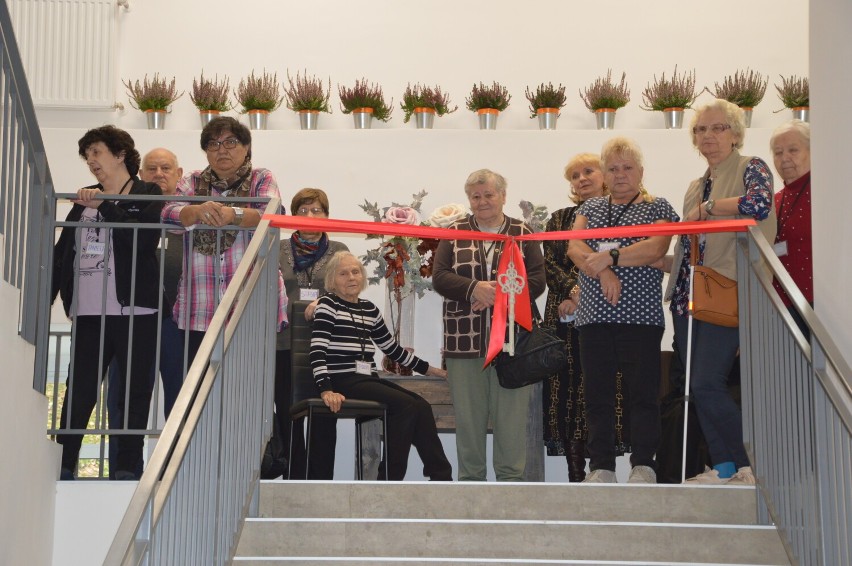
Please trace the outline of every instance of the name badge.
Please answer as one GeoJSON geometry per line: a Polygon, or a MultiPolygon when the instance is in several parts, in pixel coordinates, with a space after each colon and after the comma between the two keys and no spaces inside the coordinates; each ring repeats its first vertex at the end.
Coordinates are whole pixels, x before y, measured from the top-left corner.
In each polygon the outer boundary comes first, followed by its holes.
{"type": "Polygon", "coordinates": [[[366,361],[358,360],[360,361],[356,361],[356,373],[364,375],[372,375],[371,363],[366,361]]]}
{"type": "Polygon", "coordinates": [[[300,300],[307,301],[313,301],[318,299],[319,295],[319,290],[310,288],[300,288],[300,300]]]}
{"type": "Polygon", "coordinates": [[[88,255],[97,255],[102,256],[105,252],[105,242],[89,242],[86,247],[85,253],[88,255]]]}
{"type": "Polygon", "coordinates": [[[601,242],[598,247],[598,251],[603,252],[607,252],[611,250],[620,248],[620,242],[601,242]]]}
{"type": "Polygon", "coordinates": [[[782,241],[774,244],[773,248],[778,258],[788,255],[788,245],[786,241],[782,241]]]}

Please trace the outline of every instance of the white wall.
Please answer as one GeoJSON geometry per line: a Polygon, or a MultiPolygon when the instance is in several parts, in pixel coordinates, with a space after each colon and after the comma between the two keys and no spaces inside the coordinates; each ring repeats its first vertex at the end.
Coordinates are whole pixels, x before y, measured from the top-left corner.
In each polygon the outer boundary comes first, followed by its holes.
{"type": "Polygon", "coordinates": [[[852,303],[849,299],[849,283],[852,278],[852,225],[849,221],[849,212],[852,208],[852,193],[849,189],[849,177],[844,154],[852,127],[852,116],[842,110],[847,93],[852,89],[852,70],[849,65],[837,63],[852,60],[852,43],[848,38],[848,27],[852,19],[852,5],[844,0],[812,0],[811,5],[811,39],[812,143],[812,167],[815,190],[812,195],[815,310],[844,355],[849,359],[849,348],[852,344],[852,303]]]}

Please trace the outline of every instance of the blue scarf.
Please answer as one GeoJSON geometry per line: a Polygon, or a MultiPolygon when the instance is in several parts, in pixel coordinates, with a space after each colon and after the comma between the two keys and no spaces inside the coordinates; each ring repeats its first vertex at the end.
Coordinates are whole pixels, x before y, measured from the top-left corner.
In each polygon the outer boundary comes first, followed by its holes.
{"type": "Polygon", "coordinates": [[[307,270],[309,268],[328,251],[329,243],[327,234],[323,233],[320,239],[315,242],[305,240],[300,236],[298,232],[294,232],[291,237],[291,246],[294,262],[294,271],[298,272],[307,270]]]}

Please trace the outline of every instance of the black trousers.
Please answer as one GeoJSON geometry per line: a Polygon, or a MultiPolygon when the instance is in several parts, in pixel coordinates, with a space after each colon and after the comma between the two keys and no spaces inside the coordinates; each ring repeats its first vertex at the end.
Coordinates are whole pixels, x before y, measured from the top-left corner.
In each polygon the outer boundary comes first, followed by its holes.
{"type": "MultiPolygon", "coordinates": [[[[77,316],[73,323],[76,331],[72,372],[69,377],[61,415],[61,428],[85,429],[96,403],[98,386],[106,373],[113,358],[117,361],[120,380],[126,383],[126,370],[128,362],[130,316],[106,316],[104,320],[104,349],[100,352],[101,316],[77,316]],[[99,364],[103,371],[99,376],[99,364]]],[[[133,316],[133,345],[131,358],[127,416],[128,430],[146,430],[153,385],[150,378],[157,338],[157,314],[133,316]]],[[[121,440],[114,469],[134,473],[142,464],[143,435],[127,435],[121,440]]],[[[72,471],[76,469],[83,436],[76,434],[57,435],[57,442],[63,446],[62,467],[72,471]]]]}
{"type": "MultiPolygon", "coordinates": [[[[388,452],[388,480],[401,481],[405,477],[410,449],[414,446],[424,465],[423,475],[434,481],[452,481],[452,467],[445,454],[438,435],[432,409],[428,402],[418,395],[394,383],[377,378],[353,374],[345,377],[337,377],[333,379],[334,391],[343,394],[346,398],[369,400],[385,403],[388,407],[388,438],[386,439],[388,452]]],[[[380,466],[379,479],[383,479],[384,466],[380,466]]]]}
{"type": "MultiPolygon", "coordinates": [[[[275,414],[285,447],[285,454],[291,453],[290,474],[293,479],[305,479],[306,453],[306,444],[304,434],[304,418],[292,423],[289,411],[292,400],[291,350],[277,350],[276,354],[275,381],[275,414]],[[292,453],[290,449],[291,422],[297,429],[294,431],[292,453]]],[[[307,478],[314,480],[332,480],[334,475],[335,453],[337,434],[337,419],[319,418],[313,421],[311,433],[312,438],[310,450],[311,460],[307,478]]]]}
{"type": "Polygon", "coordinates": [[[631,465],[655,467],[654,457],[660,441],[661,430],[659,406],[659,391],[661,375],[660,345],[663,333],[663,327],[648,325],[614,324],[593,324],[580,327],[580,350],[585,379],[586,414],[589,431],[587,446],[590,457],[590,469],[615,470],[615,421],[616,373],[621,369],[630,415],[630,437],[632,445],[631,465]]]}

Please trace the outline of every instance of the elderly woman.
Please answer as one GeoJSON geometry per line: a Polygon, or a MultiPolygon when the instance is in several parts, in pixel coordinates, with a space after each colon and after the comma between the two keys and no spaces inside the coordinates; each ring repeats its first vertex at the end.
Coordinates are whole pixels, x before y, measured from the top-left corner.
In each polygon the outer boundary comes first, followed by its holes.
{"type": "Polygon", "coordinates": [[[362,263],[349,252],[336,252],[326,266],[325,288],[331,293],[320,297],[315,311],[310,356],[314,377],[322,399],[332,412],[337,412],[347,397],[384,403],[388,406],[387,468],[389,477],[384,478],[384,466],[380,467],[379,479],[404,480],[411,446],[415,447],[424,465],[423,474],[434,481],[452,481],[452,469],[441,444],[430,404],[418,395],[392,382],[379,379],[374,359],[375,345],[394,361],[419,373],[431,376],[446,377],[446,371],[432,366],[401,347],[390,334],[376,305],[359,297],[367,283],[366,271],[362,263]]]}
{"type": "MultiPolygon", "coordinates": [[[[495,298],[497,270],[503,243],[466,240],[443,240],[436,250],[433,272],[433,288],[443,297],[444,353],[456,420],[456,439],[460,481],[486,481],[486,443],[489,420],[493,429],[493,467],[497,481],[523,481],[526,462],[526,424],[528,417],[531,388],[505,389],[499,385],[495,369],[490,366],[483,370],[490,331],[491,313],[495,298]]],[[[483,169],[471,173],[464,186],[473,215],[454,223],[450,228],[511,235],[531,234],[531,228],[521,221],[507,216],[502,212],[506,202],[506,179],[491,170],[483,169]]],[[[523,250],[530,296],[534,300],[545,288],[544,262],[539,244],[524,241],[523,250]]]]}
{"type": "MultiPolygon", "coordinates": [[[[337,251],[348,251],[347,246],[341,242],[331,241],[326,233],[298,230],[286,241],[281,241],[279,263],[287,291],[289,308],[288,321],[292,316],[292,306],[297,301],[312,301],[306,309],[306,316],[312,317],[320,296],[326,295],[325,278],[329,261],[337,251]]],[[[292,384],[290,371],[291,363],[291,343],[290,328],[285,328],[277,336],[275,399],[276,415],[279,424],[282,438],[289,443],[291,420],[289,414],[292,384]]],[[[319,419],[313,425],[310,467],[308,471],[308,479],[327,480],[333,479],[336,433],[336,419],[319,419]]],[[[316,188],[305,188],[295,194],[291,202],[291,213],[298,216],[318,218],[327,218],[329,214],[329,198],[323,190],[316,188]]],[[[303,435],[296,435],[296,442],[292,451],[291,473],[296,477],[305,478],[305,448],[303,435]]]]}
{"type": "MultiPolygon", "coordinates": [[[[567,255],[568,242],[564,240],[550,240],[543,243],[548,296],[544,313],[544,325],[553,329],[561,339],[565,340],[569,365],[545,382],[543,390],[545,444],[548,455],[564,455],[567,461],[569,482],[581,482],[585,477],[585,442],[587,434],[586,428],[585,405],[579,354],[579,335],[573,324],[574,314],[579,302],[578,270],[567,255]]],[[[578,207],[589,198],[599,197],[609,193],[604,183],[599,154],[583,153],[573,157],[564,169],[564,177],[568,180],[571,190],[570,197],[575,205],[555,211],[546,225],[546,232],[571,230],[578,207]]]]}
{"type": "MultiPolygon", "coordinates": [[[[632,446],[630,483],[656,483],[655,455],[660,439],[660,420],[658,398],[660,379],[660,344],[665,326],[662,308],[662,272],[649,265],[662,260],[669,246],[671,237],[648,236],[570,240],[567,253],[580,270],[580,300],[576,323],[580,330],[580,355],[585,378],[585,395],[591,472],[584,481],[591,483],[615,483],[615,415],[616,375],[621,372],[630,414],[630,435],[632,446]]],[[[604,180],[610,190],[610,196],[589,199],[577,211],[573,229],[578,230],[673,222],[680,219],[667,200],[649,195],[642,183],[644,171],[642,153],[634,141],[617,136],[604,144],[601,154],[604,170],[604,180]]]]}
{"type": "MultiPolygon", "coordinates": [[[[62,408],[62,428],[85,429],[96,402],[98,386],[112,359],[116,358],[120,384],[129,383],[127,422],[128,429],[146,430],[152,389],[151,372],[153,360],[152,349],[157,340],[157,325],[160,296],[156,253],[160,230],[142,230],[99,228],[99,223],[158,223],[162,201],[112,200],[97,198],[107,195],[162,195],[158,184],[141,181],[137,176],[140,164],[140,156],[130,135],[112,125],[88,130],[78,143],[79,153],[98,183],[80,190],[66,221],[86,223],[89,227],[63,229],[54,250],[53,299],[60,293],[66,315],[71,319],[75,336],[72,369],[62,408]],[[129,382],[124,373],[130,368],[129,382]]],[[[111,476],[119,480],[138,479],[136,471],[141,469],[143,438],[139,435],[128,435],[121,440],[111,476]]],[[[83,436],[78,434],[59,434],[56,441],[63,446],[60,479],[74,480],[83,436]]]]}
{"type": "MultiPolygon", "coordinates": [[[[197,204],[179,201],[180,196],[237,197],[279,197],[278,187],[271,171],[261,168],[253,168],[251,160],[251,134],[249,129],[231,117],[216,117],[202,129],[200,145],[210,165],[203,170],[195,171],[181,179],[176,190],[177,201],[168,203],[162,210],[163,222],[185,227],[196,227],[184,236],[184,269],[173,309],[179,329],[189,329],[188,344],[190,364],[198,349],[221,298],[232,278],[253,234],[250,230],[220,230],[227,225],[250,229],[258,225],[266,204],[230,205],[219,200],[211,200],[197,204]]],[[[286,299],[283,282],[279,278],[279,324],[286,320],[286,299]]]]}
{"type": "MultiPolygon", "coordinates": [[[[718,99],[696,110],[692,122],[692,143],[707,161],[708,167],[703,176],[693,181],[686,192],[683,209],[686,221],[722,219],[755,218],[769,241],[774,241],[775,219],[772,210],[773,191],[772,176],[766,163],[757,157],[739,155],[745,132],[744,115],[737,106],[725,100],[718,99]]],[[[738,329],[692,320],[691,390],[701,427],[708,444],[714,468],[687,481],[698,483],[720,484],[725,483],[754,484],[754,479],[744,447],[741,412],[728,390],[727,381],[731,369],[737,358],[739,339],[738,329]]],[[[691,246],[690,237],[684,234],[677,243],[671,265],[663,266],[672,270],[665,298],[670,301],[676,344],[684,368],[686,364],[689,324],[688,303],[689,299],[691,246]]],[[[731,279],[737,279],[735,233],[716,233],[698,235],[698,254],[695,264],[709,267],[731,279]]]]}
{"type": "MultiPolygon", "coordinates": [[[[798,119],[781,125],[773,132],[770,143],[775,168],[784,182],[784,188],[775,195],[775,209],[777,213],[777,233],[774,247],[778,257],[811,306],[814,305],[811,222],[810,130],[809,124],[798,119]]],[[[805,335],[810,335],[807,326],[779,284],[775,281],[775,287],[795,321],[805,335]]]]}

